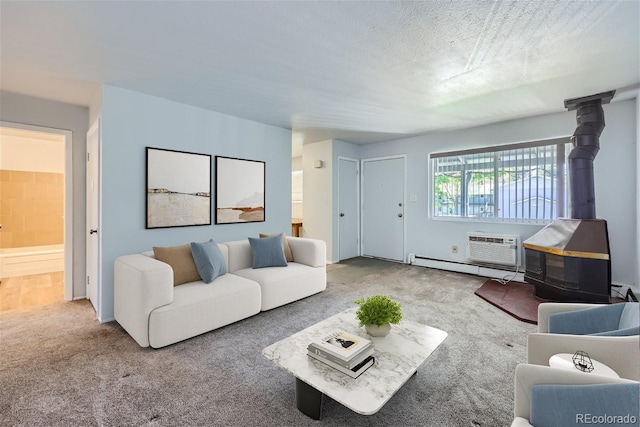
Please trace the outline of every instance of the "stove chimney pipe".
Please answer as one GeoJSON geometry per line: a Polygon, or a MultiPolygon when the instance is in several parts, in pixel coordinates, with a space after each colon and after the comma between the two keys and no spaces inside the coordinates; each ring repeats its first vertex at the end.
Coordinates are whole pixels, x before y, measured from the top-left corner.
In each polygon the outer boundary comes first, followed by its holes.
{"type": "Polygon", "coordinates": [[[616,90],[579,98],[568,99],[563,102],[568,111],[577,110],[577,127],[571,139],[574,148],[569,155],[569,165],[571,196],[571,218],[578,219],[596,219],[594,178],[593,171],[593,162],[599,149],[599,138],[605,126],[602,104],[610,103],[616,90]]]}

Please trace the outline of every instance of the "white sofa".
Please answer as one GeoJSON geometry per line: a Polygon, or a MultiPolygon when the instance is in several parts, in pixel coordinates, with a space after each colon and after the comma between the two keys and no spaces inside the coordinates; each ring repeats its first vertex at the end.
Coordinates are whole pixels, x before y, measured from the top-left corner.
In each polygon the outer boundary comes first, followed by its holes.
{"type": "Polygon", "coordinates": [[[253,269],[251,247],[248,240],[218,243],[228,271],[209,284],[199,281],[174,286],[172,267],[154,258],[153,252],[120,256],[114,262],[114,315],[116,320],[140,346],[158,348],[166,346],[238,321],[254,315],[317,293],[326,289],[326,244],[320,240],[306,238],[286,237],[294,259],[285,267],[270,267],[253,269]]]}

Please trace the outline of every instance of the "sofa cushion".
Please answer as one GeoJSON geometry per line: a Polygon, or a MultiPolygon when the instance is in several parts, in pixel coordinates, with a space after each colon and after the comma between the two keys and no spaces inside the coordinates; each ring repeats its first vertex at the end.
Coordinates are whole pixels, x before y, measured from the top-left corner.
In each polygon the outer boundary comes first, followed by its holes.
{"type": "Polygon", "coordinates": [[[261,310],[265,311],[300,299],[322,291],[326,289],[326,267],[315,268],[294,262],[289,264],[287,268],[268,268],[256,269],[248,268],[235,271],[233,274],[252,280],[260,284],[262,295],[262,301],[261,310]]]}
{"type": "Polygon", "coordinates": [[[174,281],[174,286],[189,282],[198,281],[201,279],[191,253],[191,247],[190,243],[185,245],[170,247],[153,247],[153,250],[155,258],[170,265],[173,269],[174,281]]]}
{"type": "Polygon", "coordinates": [[[252,267],[252,253],[250,244],[248,238],[243,240],[226,242],[223,244],[227,247],[228,261],[227,267],[229,273],[233,273],[238,270],[252,267]]]}
{"type": "Polygon", "coordinates": [[[284,254],[283,243],[283,235],[281,234],[272,237],[260,238],[249,238],[252,254],[252,267],[255,269],[269,267],[287,267],[287,262],[284,254]]]}
{"type": "Polygon", "coordinates": [[[223,255],[217,244],[211,238],[209,241],[201,243],[191,242],[191,248],[192,256],[198,272],[200,276],[205,283],[211,283],[215,278],[225,274],[227,271],[223,255]]]}
{"type": "Polygon", "coordinates": [[[262,238],[271,237],[279,235],[283,236],[282,237],[284,252],[286,261],[289,262],[293,262],[294,260],[292,252],[287,240],[284,232],[280,233],[270,234],[260,233],[259,237],[262,238]]]}
{"type": "Polygon", "coordinates": [[[185,284],[174,289],[173,303],[156,308],[149,314],[149,345],[154,348],[163,347],[221,327],[257,314],[260,310],[261,302],[261,288],[256,282],[231,274],[226,274],[215,279],[212,285],[208,285],[200,281],[185,284]]]}

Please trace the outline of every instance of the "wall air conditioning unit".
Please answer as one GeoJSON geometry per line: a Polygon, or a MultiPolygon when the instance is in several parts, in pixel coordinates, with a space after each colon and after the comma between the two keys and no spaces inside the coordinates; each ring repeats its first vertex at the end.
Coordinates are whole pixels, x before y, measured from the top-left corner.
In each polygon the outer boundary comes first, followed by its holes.
{"type": "Polygon", "coordinates": [[[466,249],[466,253],[467,259],[474,263],[501,265],[515,267],[519,266],[519,259],[518,255],[520,244],[520,235],[495,234],[476,232],[468,233],[466,249]]]}

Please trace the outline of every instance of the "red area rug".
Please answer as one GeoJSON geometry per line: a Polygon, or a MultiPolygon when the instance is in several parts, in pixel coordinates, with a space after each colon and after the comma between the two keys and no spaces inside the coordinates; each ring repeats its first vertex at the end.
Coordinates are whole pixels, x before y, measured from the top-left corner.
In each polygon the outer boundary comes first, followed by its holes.
{"type": "Polygon", "coordinates": [[[475,291],[476,295],[493,305],[514,317],[520,320],[528,323],[537,324],[537,315],[538,305],[543,301],[537,299],[534,295],[534,286],[528,283],[516,282],[510,282],[504,285],[490,279],[485,282],[482,286],[475,291]]]}

